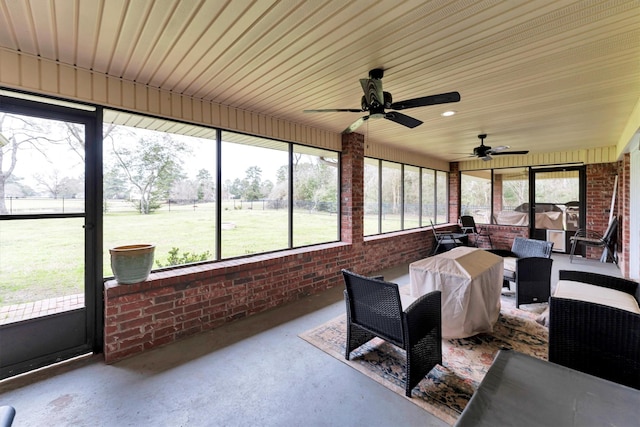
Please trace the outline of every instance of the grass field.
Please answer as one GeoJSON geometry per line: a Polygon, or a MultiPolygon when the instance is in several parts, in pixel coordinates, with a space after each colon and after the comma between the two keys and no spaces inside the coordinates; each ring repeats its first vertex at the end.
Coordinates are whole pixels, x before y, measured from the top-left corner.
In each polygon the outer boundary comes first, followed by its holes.
{"type": "MultiPolygon", "coordinates": [[[[10,305],[84,292],[84,220],[80,218],[42,219],[4,221],[0,230],[0,305],[10,305]]],[[[104,217],[104,240],[102,259],[104,277],[112,276],[108,247],[138,243],[151,243],[156,245],[155,259],[166,265],[169,251],[176,246],[181,253],[201,254],[208,251],[212,260],[215,255],[215,204],[181,205],[166,206],[150,215],[142,215],[110,202],[104,217]]],[[[258,203],[251,205],[244,203],[241,210],[238,203],[226,202],[222,210],[222,259],[284,249],[288,246],[286,209],[271,210],[258,203]]],[[[293,244],[297,247],[339,240],[338,231],[338,216],[334,213],[301,211],[294,211],[293,244]]],[[[386,215],[383,221],[383,231],[398,230],[400,223],[398,216],[386,215]]],[[[376,234],[377,221],[367,217],[365,235],[376,234]]],[[[412,222],[405,227],[418,227],[412,222]]]]}
{"type": "MultiPolygon", "coordinates": [[[[81,217],[60,219],[43,219],[4,221],[0,230],[0,305],[10,305],[84,292],[84,221],[81,217]]],[[[104,277],[112,276],[108,248],[121,245],[137,243],[151,243],[156,245],[155,260],[165,264],[170,250],[175,247],[180,248],[180,254],[187,252],[194,254],[210,253],[209,259],[215,259],[215,211],[213,205],[200,204],[196,209],[192,206],[172,206],[144,216],[134,212],[107,212],[104,216],[104,243],[102,259],[104,277]]],[[[252,210],[245,204],[242,209],[234,209],[232,204],[222,211],[222,257],[227,258],[283,249],[288,247],[287,226],[287,210],[262,210],[257,203],[252,210]]],[[[339,240],[336,214],[301,211],[294,213],[294,246],[301,246],[339,240]]]]}

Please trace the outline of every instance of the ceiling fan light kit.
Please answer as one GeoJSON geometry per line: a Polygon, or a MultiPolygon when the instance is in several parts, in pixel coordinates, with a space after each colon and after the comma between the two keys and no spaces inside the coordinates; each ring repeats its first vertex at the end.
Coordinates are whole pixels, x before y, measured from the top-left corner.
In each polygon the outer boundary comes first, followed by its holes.
{"type": "Polygon", "coordinates": [[[414,128],[422,124],[422,121],[406,115],[397,111],[411,108],[456,102],[460,102],[460,95],[457,91],[411,99],[394,103],[392,96],[389,92],[383,91],[382,80],[384,73],[384,69],[374,69],[369,71],[369,78],[360,80],[361,85],[364,93],[361,100],[361,109],[328,109],[304,110],[305,113],[328,112],[369,112],[369,114],[358,119],[343,131],[343,133],[350,133],[354,131],[368,119],[375,119],[384,118],[409,128],[414,128]],[[387,113],[385,109],[396,110],[387,113]]]}

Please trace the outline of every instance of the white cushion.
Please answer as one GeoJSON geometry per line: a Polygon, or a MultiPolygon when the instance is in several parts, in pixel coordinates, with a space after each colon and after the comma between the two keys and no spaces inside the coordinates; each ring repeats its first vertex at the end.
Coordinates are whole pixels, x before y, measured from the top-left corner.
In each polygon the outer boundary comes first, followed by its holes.
{"type": "Polygon", "coordinates": [[[593,285],[580,282],[565,280],[558,280],[553,296],[558,297],[578,300],[588,302],[596,303],[621,309],[640,314],[640,308],[635,298],[630,294],[601,286],[593,285]]]}
{"type": "Polygon", "coordinates": [[[516,271],[516,262],[517,258],[513,257],[505,257],[503,261],[504,261],[504,270],[508,270],[514,272],[516,271]]]}

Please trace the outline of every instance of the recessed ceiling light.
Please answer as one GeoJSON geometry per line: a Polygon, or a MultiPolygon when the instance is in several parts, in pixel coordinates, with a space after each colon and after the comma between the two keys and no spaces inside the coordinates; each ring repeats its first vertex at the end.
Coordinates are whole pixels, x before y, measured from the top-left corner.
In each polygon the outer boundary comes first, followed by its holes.
{"type": "Polygon", "coordinates": [[[447,117],[452,116],[456,114],[456,111],[452,110],[447,110],[449,111],[446,111],[441,114],[443,117],[447,117]]]}

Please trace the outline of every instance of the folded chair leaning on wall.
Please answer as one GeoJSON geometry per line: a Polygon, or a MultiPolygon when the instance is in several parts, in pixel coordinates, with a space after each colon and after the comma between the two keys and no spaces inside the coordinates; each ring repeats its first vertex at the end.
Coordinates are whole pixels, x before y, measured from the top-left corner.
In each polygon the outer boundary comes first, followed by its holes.
{"type": "Polygon", "coordinates": [[[456,233],[450,232],[438,232],[435,227],[432,221],[430,221],[436,244],[432,252],[432,255],[437,254],[441,246],[450,248],[464,245],[464,242],[456,236],[456,233]]]}
{"type": "Polygon", "coordinates": [[[578,229],[575,235],[570,238],[571,245],[570,258],[570,262],[572,262],[575,250],[578,243],[588,246],[603,247],[603,253],[600,262],[608,262],[609,256],[616,265],[617,263],[616,245],[617,235],[618,219],[614,216],[609,224],[607,229],[603,235],[584,229],[578,229]]]}
{"type": "Polygon", "coordinates": [[[469,234],[474,236],[474,243],[475,247],[479,247],[478,246],[479,239],[487,239],[489,243],[489,249],[493,248],[490,231],[485,227],[478,227],[475,222],[474,217],[470,215],[464,215],[460,217],[460,226],[463,234],[469,234]]]}
{"type": "Polygon", "coordinates": [[[421,296],[407,307],[403,307],[397,284],[384,281],[379,278],[371,278],[359,275],[347,270],[342,270],[346,288],[345,295],[347,314],[347,339],[345,357],[349,361],[351,352],[372,339],[378,337],[401,348],[406,350],[406,374],[405,395],[411,398],[411,391],[436,364],[442,364],[441,305],[441,291],[435,291],[421,296]]]}

